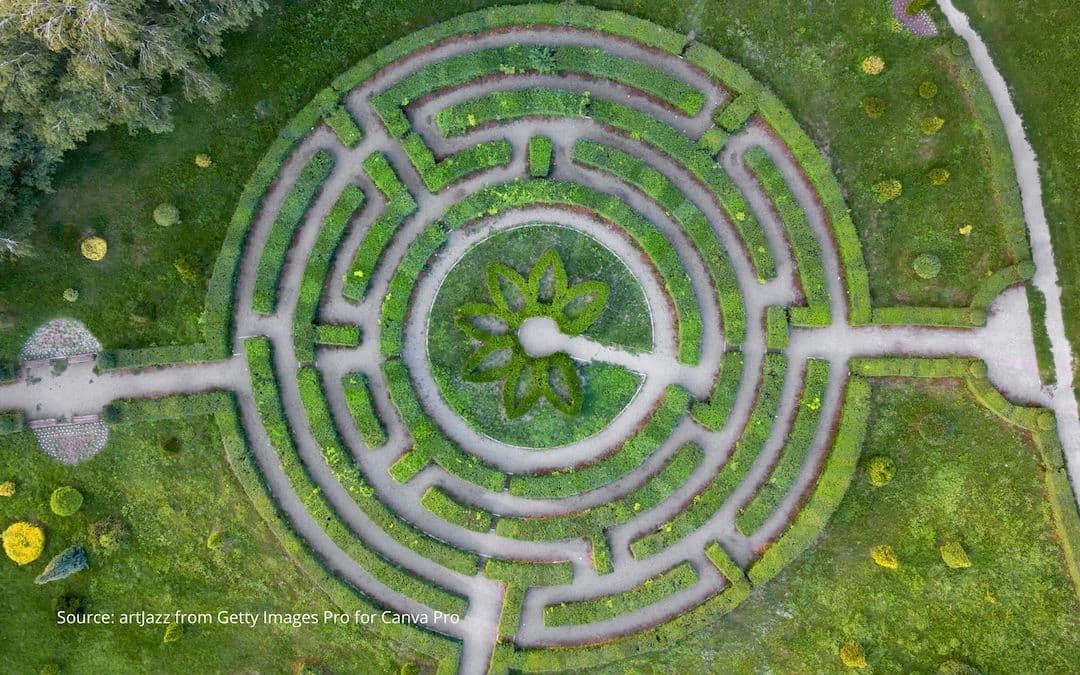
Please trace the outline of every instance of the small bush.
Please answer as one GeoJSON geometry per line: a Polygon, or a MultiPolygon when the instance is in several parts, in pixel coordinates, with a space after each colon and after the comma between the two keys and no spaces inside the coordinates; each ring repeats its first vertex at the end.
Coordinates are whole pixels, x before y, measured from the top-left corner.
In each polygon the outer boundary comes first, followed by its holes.
{"type": "Polygon", "coordinates": [[[201,262],[193,256],[188,255],[180,258],[174,261],[173,266],[182,280],[188,283],[192,283],[203,277],[203,271],[201,262]]]}
{"type": "Polygon", "coordinates": [[[60,613],[80,615],[84,613],[83,600],[80,596],[66,593],[53,598],[52,605],[53,614],[60,613]]]}
{"type": "Polygon", "coordinates": [[[897,569],[899,566],[899,561],[894,551],[890,545],[886,544],[882,544],[871,548],[871,557],[875,564],[888,569],[897,569]]]}
{"type": "Polygon", "coordinates": [[[862,646],[855,640],[849,639],[840,646],[839,655],[842,662],[847,668],[863,668],[867,666],[867,662],[865,656],[862,646]]]}
{"type": "Polygon", "coordinates": [[[223,531],[215,527],[208,536],[206,544],[208,549],[215,550],[221,548],[225,542],[225,535],[223,531]]]}
{"type": "Polygon", "coordinates": [[[0,483],[0,497],[10,497],[15,494],[16,486],[14,482],[10,480],[0,483]]]}
{"type": "Polygon", "coordinates": [[[917,426],[918,433],[923,440],[932,445],[943,445],[948,441],[952,434],[952,425],[947,418],[937,413],[929,413],[920,419],[917,426]]]}
{"type": "Polygon", "coordinates": [[[96,551],[108,555],[117,549],[127,536],[127,529],[123,522],[118,518],[110,516],[89,526],[89,536],[91,544],[96,551]]]}
{"type": "Polygon", "coordinates": [[[194,161],[197,167],[202,168],[209,168],[213,163],[211,158],[209,154],[205,153],[199,153],[195,155],[194,161]]]}
{"type": "Polygon", "coordinates": [[[898,180],[894,179],[887,179],[879,182],[873,185],[872,190],[876,201],[880,204],[884,204],[901,196],[903,189],[902,183],[898,180]]]}
{"type": "Polygon", "coordinates": [[[860,65],[860,68],[863,73],[869,75],[877,75],[884,71],[886,65],[884,59],[876,55],[871,55],[863,59],[860,65]]]}
{"type": "Polygon", "coordinates": [[[924,280],[931,280],[935,278],[940,274],[942,266],[941,260],[935,255],[928,253],[923,253],[916,257],[912,264],[912,268],[915,274],[920,278],[924,280]]]}
{"type": "Polygon", "coordinates": [[[938,93],[938,87],[933,81],[924,81],[919,85],[918,92],[920,97],[928,100],[934,98],[938,93]]]}
{"type": "Polygon", "coordinates": [[[11,560],[20,565],[26,565],[36,560],[41,554],[44,547],[45,536],[42,528],[29,522],[21,521],[12,524],[5,529],[2,536],[4,552],[11,560]]]}
{"type": "Polygon", "coordinates": [[[176,224],[180,221],[179,209],[175,205],[168,203],[161,203],[153,210],[153,218],[156,224],[162,227],[169,227],[176,224]]]}
{"type": "Polygon", "coordinates": [[[884,456],[875,456],[870,459],[867,466],[867,478],[871,485],[875,487],[881,487],[892,481],[895,476],[897,468],[895,463],[890,457],[884,456]]]}
{"type": "Polygon", "coordinates": [[[951,175],[949,171],[942,167],[935,167],[926,175],[932,185],[937,186],[944,185],[950,179],[951,175]]]}
{"type": "Polygon", "coordinates": [[[39,585],[63,579],[73,574],[87,569],[88,564],[85,550],[79,546],[71,546],[60,553],[52,559],[33,582],[39,585]]]}
{"type": "Polygon", "coordinates": [[[83,240],[80,245],[80,251],[82,256],[87,259],[93,261],[100,261],[106,256],[108,247],[106,240],[98,236],[90,236],[83,240]]]}
{"type": "Polygon", "coordinates": [[[53,491],[50,498],[50,509],[57,515],[64,517],[70,516],[79,511],[83,503],[83,495],[76,489],[70,486],[61,486],[53,491]]]}
{"type": "Polygon", "coordinates": [[[163,635],[163,643],[172,643],[177,641],[183,636],[183,625],[177,622],[172,622],[167,625],[163,635]]]}
{"type": "Polygon", "coordinates": [[[78,290],[74,288],[66,288],[63,292],[62,296],[65,301],[73,303],[77,301],[80,295],[78,290]]]}
{"type": "Polygon", "coordinates": [[[863,99],[861,103],[861,106],[864,112],[869,118],[874,119],[882,117],[885,111],[885,102],[880,98],[871,96],[863,99]]]}
{"type": "Polygon", "coordinates": [[[938,132],[943,126],[945,121],[942,117],[935,116],[924,117],[920,122],[920,129],[924,135],[932,135],[938,132]]]}
{"type": "Polygon", "coordinates": [[[178,454],[182,448],[182,441],[177,437],[173,436],[163,440],[160,445],[163,451],[168,454],[178,454]]]}
{"type": "Polygon", "coordinates": [[[940,554],[942,559],[949,568],[954,569],[961,569],[971,567],[972,563],[965,550],[959,542],[952,541],[945,544],[940,547],[940,554]]]}

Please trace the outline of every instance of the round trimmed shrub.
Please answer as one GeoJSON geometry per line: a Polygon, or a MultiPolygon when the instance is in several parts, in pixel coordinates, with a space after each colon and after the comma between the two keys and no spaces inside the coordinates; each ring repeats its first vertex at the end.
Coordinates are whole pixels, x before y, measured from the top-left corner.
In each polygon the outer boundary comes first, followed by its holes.
{"type": "Polygon", "coordinates": [[[928,253],[923,253],[916,257],[912,264],[913,272],[920,278],[924,280],[931,280],[935,278],[940,274],[942,266],[941,260],[935,255],[928,253]]]}
{"type": "Polygon", "coordinates": [[[899,566],[899,562],[895,552],[889,544],[882,544],[871,548],[871,557],[874,563],[882,567],[889,569],[897,569],[899,566]]]}
{"type": "Polygon", "coordinates": [[[880,204],[884,204],[901,196],[903,189],[902,183],[898,180],[894,179],[889,179],[877,183],[872,186],[872,191],[876,201],[880,204]]]}
{"type": "Polygon", "coordinates": [[[917,426],[918,433],[923,440],[932,445],[943,445],[948,441],[952,434],[952,425],[949,420],[942,415],[937,413],[929,413],[920,419],[917,426]]]}
{"type": "Polygon", "coordinates": [[[939,186],[945,184],[950,179],[951,175],[949,171],[942,167],[936,167],[927,174],[929,180],[932,185],[939,186]]]}
{"type": "Polygon", "coordinates": [[[17,564],[26,565],[36,560],[43,552],[45,537],[41,527],[25,521],[20,521],[12,524],[5,529],[2,535],[3,547],[6,555],[17,564]]]}
{"type": "Polygon", "coordinates": [[[935,116],[924,117],[920,122],[920,129],[924,135],[932,135],[938,132],[943,126],[945,121],[942,117],[935,116]]]}
{"type": "Polygon", "coordinates": [[[871,55],[863,59],[860,65],[860,68],[863,73],[869,75],[877,75],[884,71],[885,67],[885,63],[884,59],[876,55],[871,55]]]}
{"type": "Polygon", "coordinates": [[[863,99],[861,103],[861,106],[864,112],[869,118],[874,119],[881,118],[885,111],[885,102],[880,98],[871,96],[863,99]]]}
{"type": "Polygon", "coordinates": [[[947,660],[939,665],[936,671],[937,675],[981,675],[981,671],[977,668],[966,663],[954,660],[947,660]]]}
{"type": "Polygon", "coordinates": [[[90,236],[83,240],[80,245],[80,251],[82,256],[87,259],[93,261],[100,261],[106,256],[108,248],[106,240],[99,236],[90,236]]]}
{"type": "Polygon", "coordinates": [[[0,483],[0,497],[10,497],[14,495],[16,487],[14,482],[10,480],[0,483]]]}
{"type": "Polygon", "coordinates": [[[83,495],[76,489],[70,486],[61,486],[53,491],[50,498],[50,509],[57,515],[64,517],[70,516],[79,511],[83,503],[83,495]]]}
{"type": "Polygon", "coordinates": [[[839,655],[842,663],[848,668],[857,669],[865,668],[867,664],[864,651],[860,643],[850,638],[840,646],[839,655]]]}
{"type": "Polygon", "coordinates": [[[78,290],[74,288],[66,288],[62,294],[63,299],[68,302],[72,303],[77,301],[80,295],[78,290]]]}
{"type": "Polygon", "coordinates": [[[933,81],[924,81],[919,85],[918,92],[920,97],[928,100],[934,98],[938,93],[938,87],[933,81]]]}
{"type": "Polygon", "coordinates": [[[209,154],[205,153],[199,153],[195,155],[194,162],[198,168],[208,168],[213,164],[212,159],[209,154]]]}
{"type": "Polygon", "coordinates": [[[897,469],[895,462],[889,457],[880,455],[871,457],[867,465],[867,478],[870,484],[876,487],[881,487],[892,481],[895,476],[897,469]]]}
{"type": "Polygon", "coordinates": [[[973,566],[971,561],[962,545],[958,542],[953,541],[942,545],[939,550],[942,559],[949,568],[954,569],[963,569],[973,566]]]}
{"type": "Polygon", "coordinates": [[[183,281],[190,283],[197,281],[203,274],[202,266],[199,260],[193,256],[184,256],[174,261],[173,265],[178,274],[183,281]]]}
{"type": "Polygon", "coordinates": [[[153,212],[153,218],[156,224],[162,227],[168,227],[177,224],[180,220],[179,210],[175,205],[168,203],[162,203],[155,208],[153,212]]]}

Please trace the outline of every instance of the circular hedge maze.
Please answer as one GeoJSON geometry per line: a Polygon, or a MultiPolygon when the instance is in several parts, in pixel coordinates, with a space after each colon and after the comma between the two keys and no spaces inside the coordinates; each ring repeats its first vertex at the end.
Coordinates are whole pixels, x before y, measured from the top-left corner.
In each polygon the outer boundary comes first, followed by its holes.
{"type": "MultiPolygon", "coordinates": [[[[866,425],[869,385],[860,375],[904,374],[910,360],[878,358],[892,348],[871,323],[865,270],[857,236],[829,165],[779,101],[740,67],[698,42],[639,19],[584,7],[535,5],[467,14],[395,42],[343,74],[285,129],[258,168],[241,201],[211,286],[207,317],[210,355],[242,352],[251,382],[235,386],[238,414],[218,408],[230,457],[263,514],[282,513],[290,527],[277,530],[287,548],[343,609],[389,613],[373,623],[379,628],[463,672],[560,669],[606,663],[662,644],[734,607],[803,551],[821,531],[851,479],[866,425]]],[[[982,378],[986,368],[972,359],[925,360],[942,375],[982,378]]],[[[976,355],[972,336],[939,337],[931,353],[976,355]]]]}

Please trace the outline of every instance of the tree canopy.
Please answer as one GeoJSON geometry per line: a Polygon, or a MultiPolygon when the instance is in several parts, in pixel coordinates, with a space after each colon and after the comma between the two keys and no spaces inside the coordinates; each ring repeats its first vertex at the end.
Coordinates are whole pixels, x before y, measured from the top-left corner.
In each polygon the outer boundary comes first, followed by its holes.
{"type": "Polygon", "coordinates": [[[223,87],[207,66],[207,58],[221,53],[224,33],[245,26],[266,7],[264,0],[7,0],[0,3],[0,256],[17,254],[18,238],[12,235],[30,225],[37,191],[50,189],[50,178],[63,153],[84,140],[89,133],[115,125],[160,132],[171,130],[171,92],[177,91],[187,98],[218,99],[223,87]]]}

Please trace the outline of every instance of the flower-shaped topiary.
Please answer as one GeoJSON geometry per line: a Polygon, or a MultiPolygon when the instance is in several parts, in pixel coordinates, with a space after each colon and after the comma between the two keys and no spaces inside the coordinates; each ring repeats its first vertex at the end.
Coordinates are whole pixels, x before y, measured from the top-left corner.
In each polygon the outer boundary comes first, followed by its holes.
{"type": "Polygon", "coordinates": [[[34,561],[41,555],[44,545],[44,533],[41,527],[25,521],[20,521],[12,524],[5,529],[2,536],[5,554],[13,561],[20,565],[25,565],[34,561]]]}
{"type": "Polygon", "coordinates": [[[517,333],[527,318],[550,317],[564,335],[580,335],[597,320],[605,306],[610,288],[604,281],[588,280],[569,286],[565,269],[557,251],[549,250],[542,254],[530,271],[527,279],[507,265],[494,261],[486,270],[486,283],[491,303],[465,303],[455,310],[455,322],[464,333],[479,343],[476,351],[465,360],[461,375],[468,382],[493,382],[502,380],[502,404],[508,419],[516,419],[527,413],[543,398],[564,414],[573,416],[580,412],[583,398],[582,383],[571,359],[566,353],[556,353],[545,356],[531,356],[524,351],[517,333]]]}

